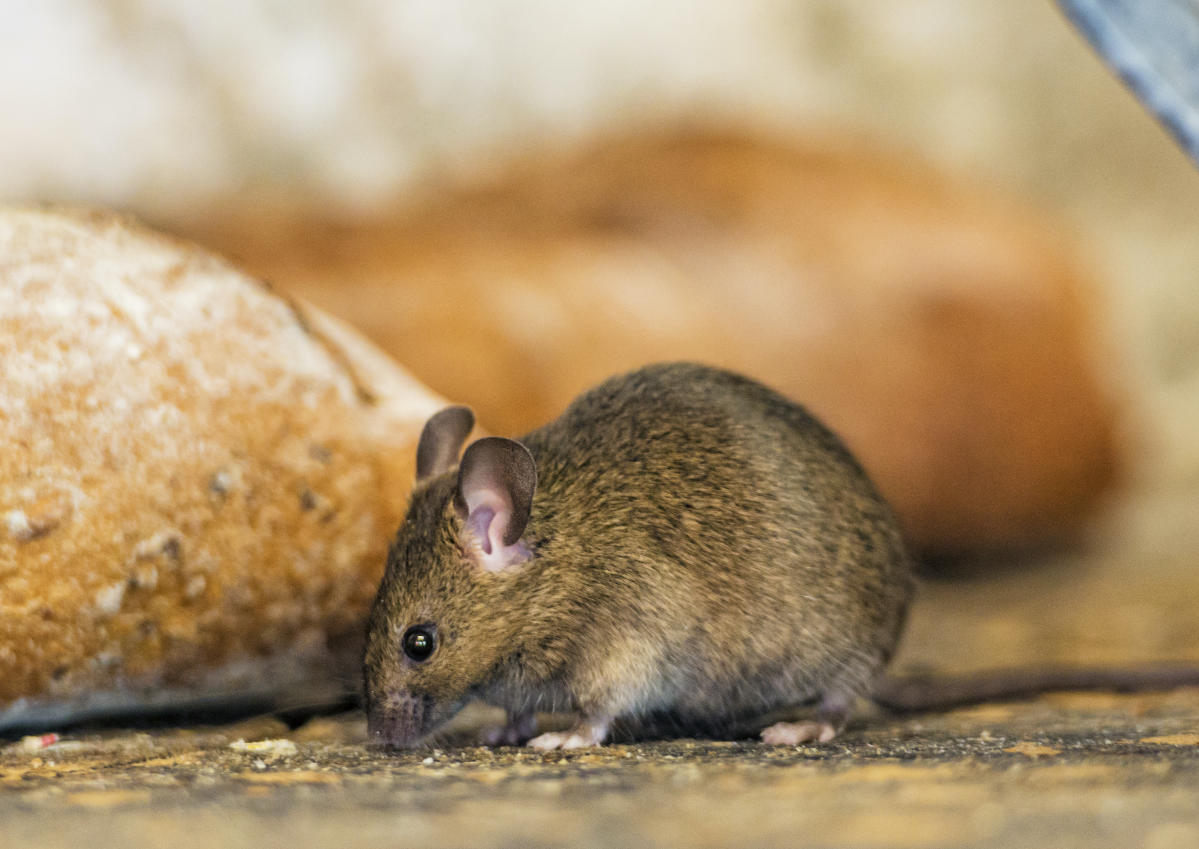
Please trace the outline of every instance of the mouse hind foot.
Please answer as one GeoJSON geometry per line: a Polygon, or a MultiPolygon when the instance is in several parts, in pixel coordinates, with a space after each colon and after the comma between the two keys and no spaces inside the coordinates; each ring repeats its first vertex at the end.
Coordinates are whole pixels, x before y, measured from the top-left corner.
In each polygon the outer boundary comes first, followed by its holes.
{"type": "Polygon", "coordinates": [[[759,735],[762,741],[769,745],[793,746],[808,743],[827,743],[833,740],[844,728],[852,711],[853,697],[839,695],[833,696],[827,695],[821,700],[814,717],[808,720],[793,722],[777,722],[763,729],[759,735]]]}
{"type": "Polygon", "coordinates": [[[760,737],[763,742],[769,745],[791,746],[809,743],[829,743],[839,731],[832,723],[814,720],[798,722],[777,722],[760,731],[760,737]]]}

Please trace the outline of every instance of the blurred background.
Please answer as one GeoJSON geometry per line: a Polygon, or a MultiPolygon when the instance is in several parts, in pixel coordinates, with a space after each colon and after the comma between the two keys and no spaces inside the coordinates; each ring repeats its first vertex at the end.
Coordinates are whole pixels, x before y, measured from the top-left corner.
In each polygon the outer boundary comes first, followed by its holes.
{"type": "MultiPolygon", "coordinates": [[[[1199,299],[1192,295],[1199,245],[1191,230],[1199,200],[1199,173],[1090,51],[1053,5],[1039,0],[875,3],[834,0],[542,4],[525,0],[413,2],[358,0],[196,4],[179,0],[89,2],[8,0],[0,33],[0,194],[11,200],[63,201],[123,208],[231,253],[251,268],[349,318],[412,309],[376,285],[445,286],[435,278],[462,274],[437,265],[421,277],[403,243],[431,241],[412,232],[425,210],[483,185],[511,198],[508,219],[556,215],[552,192],[527,186],[559,179],[536,163],[556,155],[571,178],[639,160],[599,187],[572,185],[571,192],[617,197],[674,166],[677,188],[639,203],[695,207],[677,199],[689,167],[651,162],[681,139],[720,133],[735,171],[759,144],[795,146],[807,157],[868,151],[831,180],[889,179],[897,171],[926,165],[954,183],[956,195],[1015,205],[999,230],[1035,211],[1046,251],[1075,263],[1086,318],[1068,357],[1090,358],[1096,398],[1116,399],[1111,410],[1082,415],[1110,417],[1117,434],[1111,469],[1080,472],[1098,492],[1120,467],[1123,481],[1189,491],[1199,488],[1199,299]],[[396,264],[391,275],[361,271],[372,259],[396,264]]],[[[582,377],[534,405],[528,384],[521,405],[537,407],[522,419],[478,386],[438,375],[463,370],[462,362],[430,363],[431,335],[409,344],[414,328],[377,319],[365,329],[437,391],[480,405],[499,431],[530,424],[584,384],[582,377]]],[[[476,205],[468,198],[441,210],[443,229],[512,230],[513,224],[460,223],[476,205]]],[[[837,209],[800,180],[792,206],[837,209]]],[[[852,252],[872,250],[869,225],[835,225],[858,238],[852,252]]],[[[671,356],[676,348],[651,348],[644,358],[671,356]]],[[[956,199],[940,215],[945,222],[959,215],[956,199]]],[[[935,254],[937,221],[924,232],[935,254]]],[[[607,360],[578,372],[613,371],[607,360]]],[[[543,275],[519,263],[514,275],[543,275]]],[[[942,179],[917,172],[930,187],[942,179]]]]}
{"type": "Polygon", "coordinates": [[[1190,520],[1199,492],[1199,298],[1193,297],[1199,174],[1049,2],[869,2],[818,0],[607,2],[300,0],[199,4],[178,0],[7,1],[0,36],[0,196],[116,207],[216,248],[281,287],[351,321],[437,392],[475,405],[490,429],[515,434],[548,418],[582,387],[617,369],[672,356],[711,359],[749,372],[807,403],[845,436],[896,504],[919,549],[931,556],[1021,552],[1119,526],[1115,541],[1199,548],[1199,524],[1190,520]]]}

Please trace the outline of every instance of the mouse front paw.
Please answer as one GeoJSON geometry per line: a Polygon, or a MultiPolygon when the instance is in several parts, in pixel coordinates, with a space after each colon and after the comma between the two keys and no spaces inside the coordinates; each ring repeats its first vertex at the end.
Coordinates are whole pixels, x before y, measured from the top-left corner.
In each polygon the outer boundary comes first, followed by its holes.
{"type": "Polygon", "coordinates": [[[770,745],[778,745],[791,746],[807,743],[828,743],[837,735],[837,729],[830,722],[814,721],[802,722],[781,722],[773,724],[760,732],[760,736],[763,742],[770,745]]]}
{"type": "Polygon", "coordinates": [[[480,742],[486,746],[518,746],[523,745],[532,738],[536,731],[536,717],[533,712],[511,715],[505,725],[485,728],[480,732],[480,742]]]}
{"type": "Polygon", "coordinates": [[[563,750],[581,748],[601,745],[606,739],[611,720],[603,719],[583,719],[568,731],[544,733],[529,740],[527,745],[538,750],[563,750]]]}

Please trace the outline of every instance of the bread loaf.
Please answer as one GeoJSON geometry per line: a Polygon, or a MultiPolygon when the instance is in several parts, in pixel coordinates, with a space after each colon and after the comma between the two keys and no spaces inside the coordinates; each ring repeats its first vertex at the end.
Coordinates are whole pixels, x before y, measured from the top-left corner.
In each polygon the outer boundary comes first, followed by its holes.
{"type": "Polygon", "coordinates": [[[273,220],[258,207],[239,220],[217,215],[193,231],[359,327],[432,387],[471,404],[495,432],[514,436],[551,419],[582,389],[616,372],[662,359],[694,359],[743,371],[810,407],[849,443],[896,508],[914,544],[927,555],[986,554],[1065,540],[1083,526],[1119,472],[1115,394],[1103,367],[1104,339],[1098,288],[1071,257],[1060,226],[1034,211],[913,162],[833,138],[820,143],[688,132],[604,142],[566,155],[518,161],[488,184],[444,193],[395,217],[338,221],[284,211],[273,220]]]}
{"type": "Polygon", "coordinates": [[[167,239],[110,213],[5,207],[0,210],[0,644],[0,726],[95,709],[171,704],[179,700],[337,688],[336,650],[357,638],[411,483],[415,441],[425,418],[443,402],[341,324],[286,298],[194,245],[167,239]]]}

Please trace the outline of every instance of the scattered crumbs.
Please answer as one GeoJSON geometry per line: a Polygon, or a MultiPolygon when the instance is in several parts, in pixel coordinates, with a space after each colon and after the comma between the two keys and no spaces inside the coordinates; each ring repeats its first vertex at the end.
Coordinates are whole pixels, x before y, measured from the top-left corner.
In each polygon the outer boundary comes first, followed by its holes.
{"type": "Polygon", "coordinates": [[[47,733],[40,735],[32,735],[23,737],[16,746],[23,751],[30,752],[39,751],[50,747],[58,743],[61,738],[57,733],[47,733]]]}
{"type": "Polygon", "coordinates": [[[1016,754],[1021,754],[1034,759],[1042,757],[1054,756],[1060,754],[1062,750],[1057,748],[1027,741],[1023,741],[1002,750],[1005,752],[1016,754]]]}
{"type": "Polygon", "coordinates": [[[1179,734],[1149,737],[1141,738],[1139,742],[1151,744],[1179,746],[1194,746],[1199,745],[1199,733],[1181,733],[1179,734]]]}
{"type": "MultiPolygon", "coordinates": [[[[280,738],[248,742],[241,738],[229,744],[229,748],[235,751],[265,755],[272,757],[286,757],[296,755],[298,751],[295,743],[290,740],[280,738]]],[[[261,762],[256,760],[255,764],[261,762]]]]}

